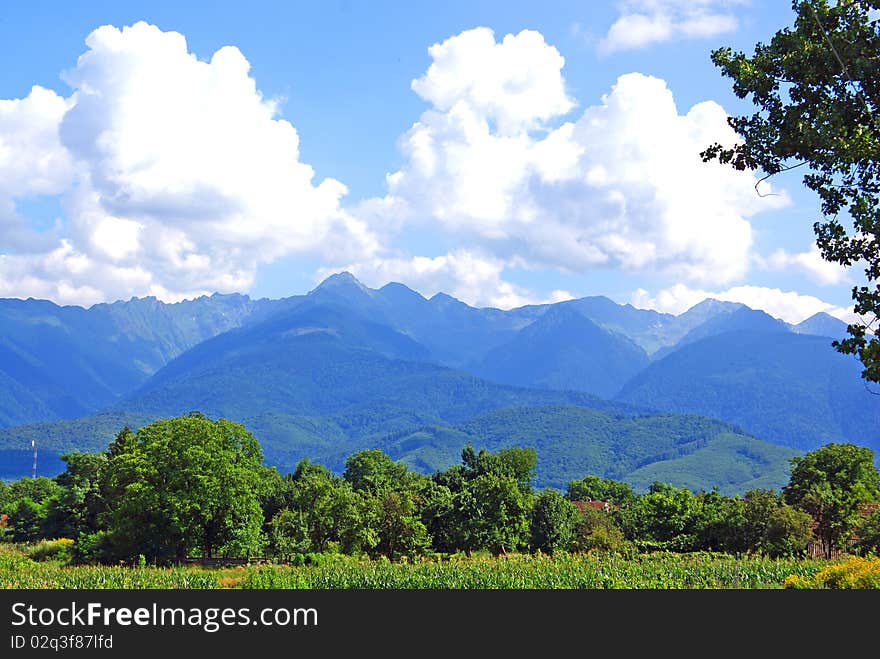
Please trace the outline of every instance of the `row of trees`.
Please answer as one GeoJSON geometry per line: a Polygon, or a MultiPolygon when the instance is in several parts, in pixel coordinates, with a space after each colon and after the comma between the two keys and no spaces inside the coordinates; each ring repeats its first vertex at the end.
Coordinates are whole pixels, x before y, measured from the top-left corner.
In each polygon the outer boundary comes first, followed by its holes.
{"type": "Polygon", "coordinates": [[[464,447],[461,463],[429,476],[413,472],[378,449],[351,454],[340,477],[323,466],[303,459],[289,475],[264,466],[260,445],[242,425],[197,414],[156,422],[135,433],[125,427],[103,454],[65,454],[67,470],[55,478],[23,479],[0,487],[0,509],[9,516],[5,532],[14,542],[63,537],[74,538],[77,559],[87,562],[129,561],[140,555],[152,562],[166,563],[188,557],[269,555],[283,559],[331,551],[394,559],[431,553],[540,551],[645,550],[756,552],[773,556],[801,554],[815,531],[830,550],[858,532],[861,551],[880,551],[880,513],[868,518],[859,515],[859,504],[880,500],[880,479],[870,450],[847,444],[829,445],[794,461],[791,482],[783,491],[753,490],[740,497],[721,496],[717,491],[696,493],[659,482],[638,496],[627,484],[590,475],[570,483],[566,493],[550,488],[535,492],[533,485],[537,454],[530,448],[507,448],[495,453],[464,447]],[[607,501],[607,509],[583,504],[588,501],[607,501]]]}

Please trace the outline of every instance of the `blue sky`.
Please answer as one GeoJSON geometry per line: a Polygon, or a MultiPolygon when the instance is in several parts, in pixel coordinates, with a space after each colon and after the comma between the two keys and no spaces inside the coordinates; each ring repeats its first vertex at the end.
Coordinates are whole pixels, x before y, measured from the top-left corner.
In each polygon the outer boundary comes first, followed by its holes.
{"type": "Polygon", "coordinates": [[[711,49],[724,45],[747,51],[792,20],[790,3],[732,0],[624,0],[617,2],[185,2],[51,2],[45,0],[0,7],[0,297],[39,297],[79,306],[149,294],[172,301],[220,290],[275,298],[305,292],[330,273],[347,268],[371,287],[398,280],[428,296],[442,290],[474,305],[502,307],[600,294],[621,302],[678,313],[707,296],[741,301],[795,323],[821,309],[845,318],[857,276],[823,262],[813,248],[818,202],[802,188],[798,171],[776,177],[755,193],[756,176],[699,162],[698,151],[712,141],[736,139],[725,125],[725,114],[751,111],[709,61],[711,49]]]}

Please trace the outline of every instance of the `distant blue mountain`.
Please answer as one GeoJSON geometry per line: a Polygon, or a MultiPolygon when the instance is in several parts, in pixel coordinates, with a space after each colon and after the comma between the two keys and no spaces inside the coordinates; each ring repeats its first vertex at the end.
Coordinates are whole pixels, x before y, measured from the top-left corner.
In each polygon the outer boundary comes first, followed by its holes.
{"type": "MultiPolygon", "coordinates": [[[[616,423],[639,417],[672,414],[659,444],[690,424],[674,415],[698,415],[722,420],[732,443],[714,444],[701,453],[672,455],[673,464],[632,466],[632,479],[685,470],[708,479],[710,454],[732,467],[720,478],[743,484],[748,462],[733,458],[747,435],[802,451],[835,440],[880,448],[880,397],[867,392],[855,358],[838,354],[829,344],[846,326],[821,313],[794,327],[740,304],[707,299],[678,316],[621,305],[600,296],[508,310],[475,308],[441,292],[428,299],[397,282],[372,290],[347,272],[328,277],[307,294],[276,300],[253,300],[243,295],[214,295],[169,305],[148,297],[83,309],[38,300],[0,300],[0,429],[0,451],[22,451],[34,437],[50,457],[65,449],[103,449],[122,424],[137,425],[194,410],[238,420],[253,429],[275,464],[290,466],[303,456],[317,456],[338,467],[352,450],[381,444],[425,465],[451,452],[464,434],[479,440],[469,421],[507,409],[521,411],[493,417],[500,425],[491,431],[517,437],[516,422],[528,419],[530,431],[520,437],[536,440],[541,428],[573,428],[571,406],[609,415],[616,423]],[[429,443],[414,455],[415,438],[401,444],[390,441],[429,427],[437,429],[442,445],[429,443]],[[522,411],[542,406],[552,410],[537,416],[522,411]]],[[[593,449],[573,446],[559,434],[543,450],[559,462],[567,450],[583,458],[593,449]]],[[[547,475],[548,483],[566,471],[560,461],[547,475]]],[[[612,435],[625,434],[624,425],[615,425],[612,435]]],[[[599,442],[598,435],[584,435],[584,442],[599,442]]],[[[613,451],[635,450],[621,445],[613,451]]]]}
{"type": "Polygon", "coordinates": [[[803,334],[830,337],[836,339],[845,338],[848,334],[847,330],[848,324],[826,313],[819,312],[792,327],[792,331],[799,334],[803,334]]]}
{"type": "Polygon", "coordinates": [[[0,427],[55,419],[70,418],[99,410],[140,385],[171,359],[208,338],[262,316],[274,302],[253,300],[241,295],[215,295],[175,304],[165,304],[151,298],[96,305],[88,309],[72,306],[59,306],[44,300],[0,299],[0,401],[0,427]]]}
{"type": "Polygon", "coordinates": [[[857,360],[834,351],[827,337],[794,334],[766,321],[758,321],[769,325],[770,331],[740,329],[717,334],[691,342],[654,362],[627,383],[615,399],[668,412],[700,414],[736,424],[746,432],[770,442],[809,451],[828,442],[847,441],[872,448],[880,455],[880,395],[874,394],[860,377],[860,367],[857,360]]]}
{"type": "Polygon", "coordinates": [[[695,322],[693,328],[683,335],[675,344],[661,348],[652,356],[657,361],[667,355],[695,342],[705,338],[729,332],[747,331],[772,332],[790,332],[790,328],[785,322],[775,318],[760,310],[754,310],[740,304],[719,302],[714,300],[707,300],[692,308],[687,314],[694,312],[692,318],[695,322]]]}
{"type": "MultiPolygon", "coordinates": [[[[43,300],[0,299],[0,427],[77,417],[98,412],[133,392],[173,359],[206,340],[228,331],[252,326],[277,314],[317,305],[384,326],[411,338],[425,349],[418,358],[435,363],[499,377],[501,381],[531,386],[548,386],[611,395],[633,371],[633,366],[643,365],[641,356],[631,343],[651,352],[661,345],[671,345],[691,327],[687,320],[695,311],[677,317],[618,304],[599,296],[548,305],[534,305],[508,311],[472,307],[440,292],[429,300],[400,283],[390,283],[378,290],[366,287],[345,271],[327,278],[308,294],[275,300],[254,300],[239,294],[206,296],[170,305],[149,297],[89,307],[62,307],[43,300]],[[595,333],[589,342],[577,338],[574,329],[567,336],[576,341],[569,347],[557,345],[568,337],[546,338],[537,352],[546,351],[547,367],[519,375],[512,363],[508,374],[492,365],[491,351],[528,343],[541,325],[519,334],[551,309],[555,314],[568,312],[569,326],[584,318],[606,331],[603,335],[587,324],[581,328],[595,333]],[[584,351],[589,345],[594,357],[601,357],[593,370],[584,351]],[[606,343],[610,347],[607,355],[599,354],[606,343]],[[572,351],[572,361],[563,356],[567,350],[572,351]]],[[[522,345],[517,356],[534,360],[536,346],[522,345]]]]}
{"type": "Polygon", "coordinates": [[[514,385],[589,392],[602,397],[612,397],[625,382],[648,364],[648,357],[644,350],[622,334],[616,334],[602,328],[578,312],[574,306],[561,305],[551,307],[535,320],[516,333],[510,341],[489,351],[481,360],[467,367],[469,371],[491,380],[514,385]]]}
{"type": "MultiPolygon", "coordinates": [[[[102,415],[0,431],[0,459],[7,455],[21,467],[21,447],[37,436],[46,461],[66,450],[103,450],[125,423],[135,428],[152,420],[195,411],[244,423],[261,442],[267,461],[287,473],[304,457],[341,472],[346,458],[357,450],[379,447],[423,470],[442,467],[469,442],[477,446],[528,445],[539,451],[539,485],[565,486],[566,480],[596,472],[627,478],[632,472],[634,484],[642,484],[641,470],[651,467],[653,476],[669,476],[677,485],[741,491],[757,484],[779,487],[791,452],[745,436],[723,422],[690,416],[652,415],[635,406],[581,393],[503,385],[423,360],[429,350],[408,336],[354,312],[343,312],[337,302],[321,294],[257,323],[231,330],[203,342],[172,360],[145,384],[102,415]],[[426,442],[419,439],[425,428],[437,429],[426,442]],[[701,455],[715,456],[711,466],[701,455]],[[677,469],[682,460],[691,467],[677,469]]],[[[570,309],[552,310],[522,330],[540,348],[543,334],[555,339],[587,329],[591,337],[648,361],[642,350],[621,337],[614,337],[570,309]]]]}

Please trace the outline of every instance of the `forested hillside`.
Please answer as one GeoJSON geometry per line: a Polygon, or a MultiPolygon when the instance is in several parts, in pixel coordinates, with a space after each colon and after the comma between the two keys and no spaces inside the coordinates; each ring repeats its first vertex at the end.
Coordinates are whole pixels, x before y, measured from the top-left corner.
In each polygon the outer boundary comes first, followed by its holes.
{"type": "Polygon", "coordinates": [[[339,468],[349,451],[379,446],[425,472],[448,465],[467,440],[502,446],[521,438],[542,452],[540,483],[563,483],[570,473],[585,469],[646,487],[653,479],[733,491],[750,483],[777,483],[791,451],[776,451],[772,444],[805,451],[830,441],[851,441],[871,447],[880,443],[880,406],[858,377],[856,363],[832,350],[829,337],[809,334],[841,329],[839,320],[819,315],[794,327],[742,305],[706,299],[678,317],[622,305],[600,296],[509,310],[471,307],[443,293],[428,299],[398,283],[371,290],[346,272],[327,279],[308,294],[274,301],[215,295],[168,306],[151,298],[81,309],[32,300],[3,300],[0,318],[7,333],[0,338],[0,426],[0,455],[6,456],[0,478],[28,474],[30,440],[36,441],[42,470],[59,469],[58,455],[65,450],[100,450],[123,425],[137,426],[192,411],[245,423],[260,437],[270,463],[289,468],[305,456],[339,468]]]}
{"type": "Polygon", "coordinates": [[[748,434],[805,451],[842,438],[875,449],[880,448],[880,399],[860,377],[858,363],[830,348],[830,338],[783,332],[738,331],[724,333],[694,342],[655,362],[627,383],[616,399],[672,412],[706,415],[737,424],[748,434]]]}

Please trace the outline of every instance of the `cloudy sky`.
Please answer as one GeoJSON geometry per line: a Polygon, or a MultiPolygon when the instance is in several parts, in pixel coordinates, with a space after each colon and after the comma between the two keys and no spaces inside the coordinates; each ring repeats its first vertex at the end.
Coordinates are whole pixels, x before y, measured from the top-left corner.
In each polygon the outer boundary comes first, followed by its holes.
{"type": "Polygon", "coordinates": [[[440,290],[476,306],[508,307],[599,294],[644,308],[680,313],[706,297],[740,301],[795,323],[820,310],[845,318],[858,275],[821,260],[811,226],[820,217],[816,198],[802,187],[798,169],[758,184],[758,175],[702,162],[698,153],[711,143],[736,141],[725,116],[752,111],[710,62],[711,49],[726,45],[747,52],[792,20],[790,2],[779,0],[448,1],[443,3],[336,0],[325,2],[33,2],[0,8],[0,297],[37,297],[77,306],[150,295],[169,302],[217,291],[276,298],[305,292],[330,273],[347,269],[372,288],[397,280],[429,297],[440,290]]]}

